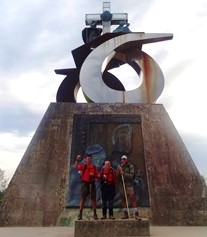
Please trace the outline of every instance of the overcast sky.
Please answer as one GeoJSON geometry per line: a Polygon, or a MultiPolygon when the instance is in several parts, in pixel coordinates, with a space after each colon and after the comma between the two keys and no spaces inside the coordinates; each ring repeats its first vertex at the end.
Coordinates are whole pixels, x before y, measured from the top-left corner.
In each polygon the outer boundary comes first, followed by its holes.
{"type": "MultiPolygon", "coordinates": [[[[6,171],[6,177],[11,178],[21,159],[38,125],[50,103],[55,101],[57,90],[64,76],[56,75],[53,69],[70,68],[75,67],[71,51],[83,44],[81,32],[85,25],[85,13],[101,13],[103,1],[93,0],[1,0],[0,5],[0,114],[0,168],[6,171]]],[[[197,167],[201,174],[207,177],[207,111],[206,107],[207,97],[206,59],[207,51],[207,0],[175,0],[171,1],[161,0],[111,0],[111,13],[128,13],[128,17],[131,31],[135,32],[158,33],[174,33],[173,40],[143,46],[143,50],[157,61],[165,76],[165,88],[157,102],[164,105],[197,167]]]]}

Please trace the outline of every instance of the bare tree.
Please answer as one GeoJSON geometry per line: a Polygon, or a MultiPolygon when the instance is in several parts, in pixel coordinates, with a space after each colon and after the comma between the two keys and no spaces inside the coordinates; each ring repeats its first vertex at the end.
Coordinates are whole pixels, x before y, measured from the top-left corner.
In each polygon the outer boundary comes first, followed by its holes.
{"type": "Polygon", "coordinates": [[[0,200],[1,200],[3,196],[6,189],[7,183],[8,180],[5,178],[5,171],[1,169],[0,170],[0,200]]]}

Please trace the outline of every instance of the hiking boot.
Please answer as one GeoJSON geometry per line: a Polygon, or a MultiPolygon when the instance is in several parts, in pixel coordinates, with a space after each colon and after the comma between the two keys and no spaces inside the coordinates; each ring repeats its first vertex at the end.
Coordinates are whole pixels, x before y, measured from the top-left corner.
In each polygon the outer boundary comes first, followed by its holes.
{"type": "Polygon", "coordinates": [[[123,217],[122,215],[121,219],[128,219],[129,217],[127,212],[124,212],[123,217]]]}
{"type": "Polygon", "coordinates": [[[98,220],[98,218],[97,214],[94,214],[93,218],[94,220],[98,220]]]}
{"type": "Polygon", "coordinates": [[[112,214],[111,216],[110,214],[109,219],[115,219],[115,218],[112,214]]]}
{"type": "Polygon", "coordinates": [[[82,214],[79,214],[77,220],[82,220],[82,214]]]}
{"type": "Polygon", "coordinates": [[[106,216],[107,215],[103,215],[100,219],[105,220],[103,219],[107,219],[106,216]]]}

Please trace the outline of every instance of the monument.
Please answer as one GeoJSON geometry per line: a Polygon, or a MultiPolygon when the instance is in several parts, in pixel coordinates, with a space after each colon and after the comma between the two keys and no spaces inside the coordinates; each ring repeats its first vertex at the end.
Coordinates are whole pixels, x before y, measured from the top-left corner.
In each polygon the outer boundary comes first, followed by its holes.
{"type": "MultiPolygon", "coordinates": [[[[195,165],[163,105],[155,103],[164,88],[164,77],[161,69],[154,59],[142,50],[142,45],[172,39],[173,34],[162,34],[138,32],[130,32],[127,14],[111,14],[110,9],[110,2],[103,2],[103,14],[86,14],[86,27],[81,34],[85,44],[71,51],[77,68],[55,70],[55,72],[66,76],[62,82],[57,92],[57,103],[50,104],[7,189],[5,197],[1,205],[0,220],[0,226],[48,226],[69,225],[77,214],[77,207],[79,203],[80,180],[72,165],[77,154],[84,154],[87,150],[93,154],[95,163],[100,168],[105,159],[110,159],[114,167],[118,165],[122,154],[127,154],[131,162],[135,165],[137,173],[137,181],[143,185],[135,187],[141,217],[146,217],[153,225],[207,225],[207,200],[203,193],[205,186],[195,165]],[[117,77],[112,74],[109,70],[125,64],[130,65],[135,71],[142,82],[140,86],[133,90],[127,91],[117,77]],[[77,103],[77,93],[80,87],[88,103],[77,103]],[[118,25],[114,32],[110,32],[110,25],[118,25]]],[[[120,198],[118,193],[115,201],[117,220],[119,215],[120,198]]],[[[98,195],[98,203],[100,207],[100,196],[98,195]]]]}

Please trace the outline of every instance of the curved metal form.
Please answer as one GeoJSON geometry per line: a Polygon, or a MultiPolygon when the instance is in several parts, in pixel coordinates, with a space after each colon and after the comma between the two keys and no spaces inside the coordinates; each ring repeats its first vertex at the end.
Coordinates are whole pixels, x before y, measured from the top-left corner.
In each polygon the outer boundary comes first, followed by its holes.
{"type": "Polygon", "coordinates": [[[67,69],[66,75],[67,75],[60,85],[57,92],[56,97],[56,101],[59,102],[76,102],[77,98],[77,94],[80,87],[79,80],[79,70],[75,69],[69,69],[68,71],[67,69]]]}
{"type": "MultiPolygon", "coordinates": [[[[90,101],[100,103],[122,102],[127,103],[150,103],[155,102],[162,92],[164,85],[164,79],[163,74],[157,63],[147,54],[142,51],[138,49],[144,43],[150,40],[153,38],[151,34],[135,33],[129,33],[127,34],[121,35],[107,41],[106,41],[93,50],[84,61],[80,70],[79,80],[83,91],[86,96],[90,101]],[[102,72],[106,71],[108,63],[114,58],[115,58],[125,63],[129,63],[133,62],[138,65],[141,69],[143,76],[143,80],[141,85],[136,89],[129,91],[118,91],[108,87],[104,82],[102,78],[102,72]],[[104,66],[103,67],[103,62],[106,62],[104,66]]],[[[158,35],[154,35],[156,39],[158,35]]]]}
{"type": "Polygon", "coordinates": [[[148,55],[141,50],[143,44],[151,43],[173,39],[173,34],[167,34],[147,33],[141,32],[139,33],[106,33],[100,36],[96,39],[77,48],[72,51],[72,54],[75,62],[76,68],[66,69],[58,69],[54,71],[58,74],[65,75],[67,76],[62,82],[58,89],[56,98],[57,102],[77,102],[77,92],[81,85],[85,97],[88,102],[96,102],[100,103],[105,102],[146,103],[150,103],[155,102],[163,90],[164,84],[164,78],[161,70],[155,61],[148,55]],[[141,77],[142,83],[136,90],[126,91],[120,80],[108,71],[111,69],[116,68],[126,63],[130,65],[136,72],[139,78],[141,77]]]}

